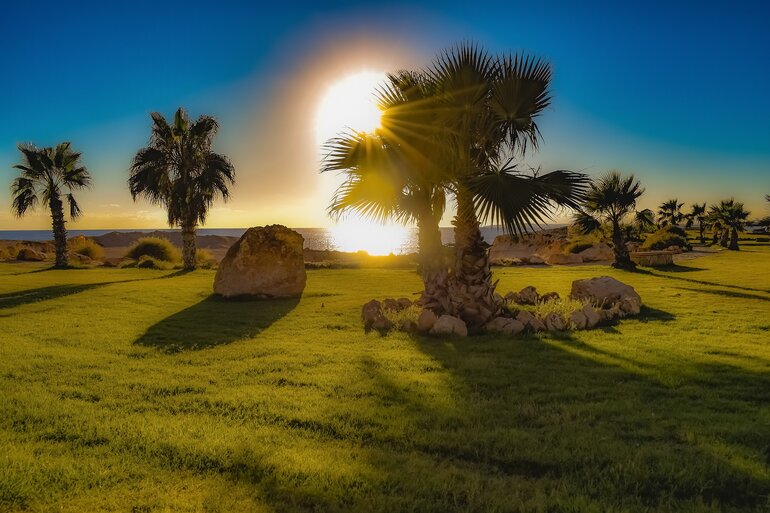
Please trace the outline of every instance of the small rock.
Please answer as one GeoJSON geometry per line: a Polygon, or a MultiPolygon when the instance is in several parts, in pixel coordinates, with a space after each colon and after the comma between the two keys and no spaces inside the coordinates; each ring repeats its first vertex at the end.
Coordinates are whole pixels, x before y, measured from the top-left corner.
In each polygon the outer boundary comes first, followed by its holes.
{"type": "Polygon", "coordinates": [[[417,322],[417,331],[421,333],[426,333],[431,330],[438,319],[436,315],[432,310],[428,309],[423,309],[418,317],[417,322]]]}
{"type": "Polygon", "coordinates": [[[527,260],[527,264],[538,265],[545,264],[545,260],[542,258],[536,255],[531,255],[527,260]]]}
{"type": "Polygon", "coordinates": [[[624,297],[617,304],[622,312],[628,315],[638,315],[641,310],[641,303],[632,297],[624,297]]]}
{"type": "Polygon", "coordinates": [[[412,306],[412,302],[410,299],[406,298],[399,298],[396,300],[401,307],[402,309],[406,309],[412,306]]]}
{"type": "Polygon", "coordinates": [[[533,317],[529,322],[527,325],[529,329],[533,332],[545,331],[546,327],[544,323],[539,319],[535,317],[533,317]]]}
{"type": "Polygon", "coordinates": [[[548,331],[562,331],[566,329],[566,323],[562,316],[556,312],[552,312],[547,314],[543,320],[544,325],[548,331]]]}
{"type": "Polygon", "coordinates": [[[395,299],[388,298],[383,300],[382,304],[383,308],[396,312],[402,310],[401,304],[395,299]]]}
{"type": "Polygon", "coordinates": [[[399,321],[398,326],[398,330],[403,332],[412,333],[417,331],[417,324],[414,320],[404,318],[399,321]]]}
{"type": "Polygon", "coordinates": [[[549,292],[539,297],[541,302],[553,301],[557,301],[561,298],[557,292],[549,292]]]}
{"type": "Polygon", "coordinates": [[[571,313],[569,317],[569,321],[574,328],[580,330],[586,328],[588,323],[586,315],[584,314],[582,310],[576,310],[571,313]]]}
{"type": "Polygon", "coordinates": [[[386,332],[391,330],[393,326],[392,322],[383,315],[381,315],[376,319],[375,319],[370,328],[376,330],[382,333],[386,332]]]}
{"type": "Polygon", "coordinates": [[[506,335],[516,335],[520,333],[525,330],[525,325],[517,320],[513,319],[510,319],[503,329],[502,333],[506,335]]]}
{"type": "Polygon", "coordinates": [[[586,318],[587,323],[586,326],[588,328],[592,328],[596,326],[601,320],[600,314],[596,310],[595,308],[588,304],[583,307],[582,311],[586,318]]]}
{"type": "Polygon", "coordinates": [[[378,300],[373,299],[362,306],[362,319],[364,324],[364,328],[367,332],[374,328],[374,323],[379,319],[384,317],[382,311],[382,305],[378,300]]]}
{"type": "Polygon", "coordinates": [[[536,319],[533,314],[525,310],[521,310],[516,316],[516,319],[524,325],[528,325],[531,320],[536,319]]]}
{"type": "Polygon", "coordinates": [[[435,323],[429,332],[434,335],[455,335],[463,337],[467,336],[468,333],[466,324],[461,319],[448,315],[441,315],[435,323]]]}
{"type": "Polygon", "coordinates": [[[511,298],[515,303],[525,305],[536,305],[539,299],[539,296],[534,286],[527,286],[517,293],[512,293],[511,298]]]}

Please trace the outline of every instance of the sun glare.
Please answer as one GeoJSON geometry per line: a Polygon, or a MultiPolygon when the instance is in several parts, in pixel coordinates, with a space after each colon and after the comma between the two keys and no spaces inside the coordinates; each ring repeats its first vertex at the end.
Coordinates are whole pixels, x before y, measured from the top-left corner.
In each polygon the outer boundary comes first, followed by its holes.
{"type": "Polygon", "coordinates": [[[327,92],[319,105],[316,116],[316,134],[320,144],[346,130],[365,132],[372,131],[380,125],[381,112],[375,101],[375,90],[386,78],[384,73],[364,71],[346,77],[332,85],[327,92]]]}
{"type": "Polygon", "coordinates": [[[359,219],[348,219],[341,222],[330,229],[333,245],[338,251],[352,252],[363,250],[372,255],[403,254],[409,245],[411,232],[407,227],[391,224],[383,225],[369,222],[359,219]]]}

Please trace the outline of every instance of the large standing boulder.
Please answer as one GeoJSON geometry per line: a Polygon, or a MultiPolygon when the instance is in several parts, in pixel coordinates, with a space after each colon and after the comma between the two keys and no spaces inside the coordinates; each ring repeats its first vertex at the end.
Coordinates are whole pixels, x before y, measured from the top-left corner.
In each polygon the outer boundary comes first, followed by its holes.
{"type": "Polygon", "coordinates": [[[226,255],[219,265],[214,282],[214,292],[226,297],[249,296],[268,298],[300,297],[306,285],[306,274],[303,253],[303,238],[300,234],[281,225],[270,226],[249,228],[239,240],[231,246],[226,255]]]}
{"type": "Polygon", "coordinates": [[[587,279],[575,280],[572,284],[570,297],[574,299],[588,301],[598,306],[605,308],[615,305],[621,308],[623,313],[634,315],[639,314],[642,302],[641,298],[632,287],[608,276],[587,279]]]}

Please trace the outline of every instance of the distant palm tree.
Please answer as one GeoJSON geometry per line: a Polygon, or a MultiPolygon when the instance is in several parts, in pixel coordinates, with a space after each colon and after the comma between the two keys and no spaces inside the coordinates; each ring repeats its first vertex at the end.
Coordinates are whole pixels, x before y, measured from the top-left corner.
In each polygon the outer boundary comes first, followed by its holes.
{"type": "Polygon", "coordinates": [[[696,221],[698,222],[700,243],[705,245],[705,237],[704,232],[705,228],[705,224],[707,220],[706,205],[705,203],[701,204],[692,204],[691,212],[685,215],[686,221],[686,229],[690,229],[696,221]]]}
{"type": "Polygon", "coordinates": [[[677,199],[672,199],[665,202],[659,206],[658,215],[658,221],[661,227],[669,225],[675,226],[682,222],[685,216],[681,211],[681,209],[684,203],[679,203],[677,199]]]}
{"type": "Polygon", "coordinates": [[[13,211],[19,217],[34,209],[39,201],[45,202],[50,210],[56,255],[55,268],[66,268],[68,264],[67,237],[62,195],[66,194],[70,219],[78,218],[82,212],[72,192],[91,186],[91,178],[87,170],[81,163],[81,154],[72,150],[70,142],[64,142],[54,147],[39,148],[32,144],[22,144],[17,147],[22,154],[22,163],[12,166],[21,171],[21,175],[14,179],[11,187],[13,211]]]}
{"type": "Polygon", "coordinates": [[[722,228],[721,239],[720,243],[724,246],[731,250],[739,250],[738,237],[738,232],[743,231],[746,220],[751,213],[746,211],[743,203],[737,202],[732,198],[728,200],[723,200],[717,205],[712,205],[709,209],[709,216],[712,221],[719,224],[722,228]]]}
{"type": "MultiPolygon", "coordinates": [[[[575,216],[573,223],[581,233],[588,234],[601,229],[602,223],[608,223],[611,227],[614,256],[613,267],[632,270],[637,266],[631,259],[621,229],[621,223],[624,218],[635,211],[636,201],[645,191],[633,175],[623,176],[617,171],[610,171],[593,183],[585,198],[582,208],[575,216]]],[[[644,211],[635,215],[635,219],[649,219],[651,212],[644,211]]]]}
{"type": "Polygon", "coordinates": [[[173,126],[160,114],[154,111],[151,115],[153,121],[151,138],[148,147],[140,149],[134,158],[130,168],[129,187],[134,201],[140,195],[152,203],[164,206],[167,210],[169,226],[181,226],[183,245],[183,265],[185,270],[196,269],[196,227],[205,223],[208,211],[216,197],[220,196],[226,201],[229,197],[229,187],[234,183],[235,175],[234,167],[226,157],[212,151],[212,143],[219,126],[214,117],[202,116],[192,123],[186,112],[181,108],[175,112],[173,126]]]}

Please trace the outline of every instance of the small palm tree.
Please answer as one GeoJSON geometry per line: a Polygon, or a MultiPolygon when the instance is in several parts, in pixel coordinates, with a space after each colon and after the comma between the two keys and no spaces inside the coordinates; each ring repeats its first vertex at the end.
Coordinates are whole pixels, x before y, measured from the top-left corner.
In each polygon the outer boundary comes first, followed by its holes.
{"type": "Polygon", "coordinates": [[[700,243],[705,245],[705,224],[707,220],[706,205],[705,203],[701,204],[692,204],[692,208],[690,213],[686,214],[686,229],[690,229],[696,221],[698,222],[700,243]]]}
{"type": "MultiPolygon", "coordinates": [[[[618,171],[611,171],[593,183],[585,198],[582,209],[575,215],[573,223],[581,233],[588,234],[601,229],[602,223],[608,223],[611,228],[614,256],[613,267],[630,270],[635,268],[636,264],[631,260],[622,232],[621,225],[624,218],[635,211],[636,200],[645,192],[633,174],[623,177],[618,171]]],[[[635,215],[635,219],[649,219],[651,212],[643,211],[635,215]]]]}
{"type": "Polygon", "coordinates": [[[670,225],[675,226],[682,222],[685,216],[681,211],[681,209],[684,203],[679,203],[677,199],[672,199],[665,202],[659,206],[658,215],[658,221],[660,226],[665,226],[670,225]]]}
{"type": "Polygon", "coordinates": [[[224,200],[229,199],[229,187],[235,183],[235,169],[226,157],[212,151],[213,140],[219,126],[216,120],[209,116],[202,116],[192,123],[184,110],[180,107],[175,113],[173,126],[160,114],[154,111],[151,115],[153,124],[149,145],[139,150],[130,167],[129,188],[134,201],[139,195],[154,204],[161,205],[167,209],[169,226],[178,226],[182,229],[183,251],[183,265],[185,270],[193,270],[196,266],[196,228],[205,222],[208,211],[218,195],[224,200]]]}
{"type": "Polygon", "coordinates": [[[737,202],[732,198],[728,200],[723,200],[717,205],[712,205],[709,210],[709,216],[715,223],[719,223],[722,229],[721,240],[721,244],[731,250],[739,250],[738,237],[738,232],[744,230],[745,223],[751,212],[746,211],[743,203],[737,202]]]}
{"type": "Polygon", "coordinates": [[[22,163],[12,167],[21,171],[21,175],[14,179],[11,189],[13,198],[12,203],[14,213],[20,217],[36,207],[39,201],[45,202],[50,210],[56,255],[55,268],[66,268],[68,264],[67,237],[65,223],[64,204],[61,195],[66,194],[70,220],[80,216],[82,212],[73,194],[74,191],[89,187],[91,183],[91,178],[87,170],[81,163],[81,154],[72,150],[70,142],[64,142],[54,147],[39,148],[32,144],[22,144],[17,147],[22,154],[22,163]]]}

